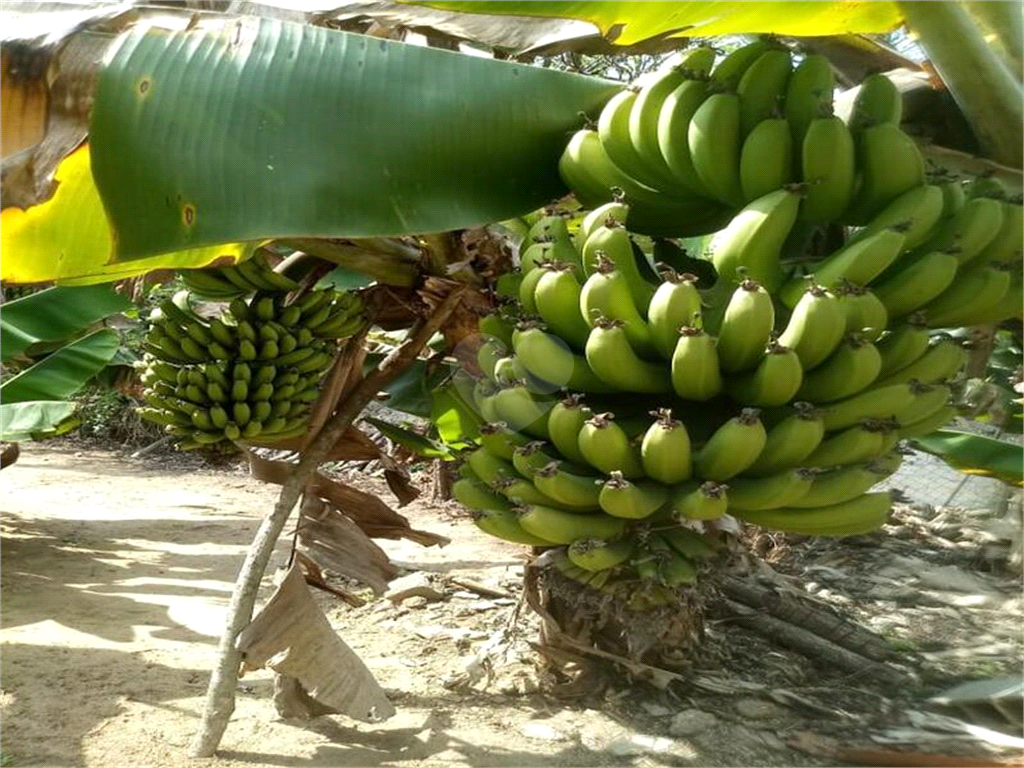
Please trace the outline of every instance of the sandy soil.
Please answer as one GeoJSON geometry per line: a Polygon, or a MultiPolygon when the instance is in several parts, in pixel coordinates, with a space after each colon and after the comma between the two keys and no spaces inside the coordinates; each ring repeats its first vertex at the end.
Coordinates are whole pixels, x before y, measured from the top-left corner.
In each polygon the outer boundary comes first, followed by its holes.
{"type": "MultiPolygon", "coordinates": [[[[417,502],[403,510],[415,525],[453,538],[449,547],[428,549],[406,542],[379,542],[400,566],[432,575],[446,599],[432,603],[418,598],[399,606],[379,598],[356,610],[321,592],[317,598],[339,633],[375,673],[399,712],[384,724],[368,725],[333,716],[304,721],[278,719],[271,701],[270,673],[258,672],[239,680],[237,709],[215,759],[187,758],[187,746],[196,728],[231,585],[259,519],[277,494],[238,471],[168,469],[155,462],[131,461],[110,452],[26,444],[19,462],[4,471],[1,491],[0,651],[0,765],[165,766],[344,766],[829,765],[790,746],[810,733],[859,734],[878,726],[879,700],[892,695],[867,689],[869,681],[848,681],[795,655],[773,649],[728,626],[710,628],[711,643],[759,655],[723,673],[798,690],[829,704],[820,711],[791,709],[758,694],[712,696],[696,691],[661,692],[645,686],[624,687],[600,701],[563,701],[538,693],[536,671],[526,643],[496,671],[495,679],[467,688],[450,687],[452,676],[471,666],[477,650],[514,617],[514,599],[484,599],[453,584],[451,578],[471,579],[518,596],[524,550],[492,539],[457,519],[455,506],[417,502]],[[697,708],[696,729],[678,721],[680,711],[697,708]],[[840,705],[830,691],[845,691],[840,705]]],[[[990,661],[994,673],[1020,667],[1019,583],[986,575],[980,578],[993,597],[960,609],[986,611],[968,618],[1006,646],[990,661]],[[997,617],[1006,624],[999,632],[991,626],[997,617]]],[[[906,620],[886,630],[910,648],[932,631],[891,604],[906,620]]],[[[965,624],[950,644],[977,642],[979,633],[965,624]]],[[[289,543],[282,540],[274,562],[282,564],[289,543]]],[[[832,558],[832,573],[845,566],[832,558]]],[[[870,599],[863,618],[871,623],[870,599]]]]}

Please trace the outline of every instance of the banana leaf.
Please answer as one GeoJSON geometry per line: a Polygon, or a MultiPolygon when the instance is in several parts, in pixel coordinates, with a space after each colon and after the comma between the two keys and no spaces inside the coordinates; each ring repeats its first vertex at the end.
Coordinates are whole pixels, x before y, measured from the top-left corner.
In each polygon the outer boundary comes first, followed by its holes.
{"type": "Polygon", "coordinates": [[[77,403],[69,401],[29,401],[10,404],[0,404],[0,439],[9,442],[25,441],[40,436],[51,436],[75,427],[79,420],[73,415],[77,408],[77,403]]]}
{"type": "Polygon", "coordinates": [[[451,445],[471,442],[479,436],[479,426],[483,423],[483,419],[460,395],[452,384],[435,390],[432,394],[431,420],[444,444],[451,445]]]}
{"type": "Polygon", "coordinates": [[[395,424],[372,417],[364,417],[364,421],[368,422],[378,429],[382,434],[397,444],[403,446],[417,455],[427,459],[438,458],[450,461],[455,455],[444,445],[423,435],[395,424]]]}
{"type": "Polygon", "coordinates": [[[557,161],[568,136],[620,88],[615,83],[563,72],[279,21],[245,18],[228,23],[216,21],[184,31],[137,28],[124,36],[99,75],[90,125],[94,177],[112,226],[118,262],[224,243],[291,237],[375,237],[444,231],[487,224],[531,211],[567,192],[557,173],[557,161]]]}
{"type": "Polygon", "coordinates": [[[750,2],[737,2],[733,0],[662,0],[647,2],[630,0],[423,0],[412,4],[472,13],[541,17],[570,18],[593,23],[607,37],[619,45],[631,45],[656,37],[708,37],[722,35],[765,33],[792,36],[816,36],[855,33],[883,33],[893,30],[900,22],[900,16],[895,3],[887,0],[849,0],[841,3],[812,0],[782,0],[750,2]]]}
{"type": "Polygon", "coordinates": [[[34,365],[22,371],[0,386],[0,400],[4,405],[32,401],[58,401],[65,400],[76,392],[110,362],[119,347],[119,337],[115,330],[100,329],[58,350],[34,365]]]}
{"type": "Polygon", "coordinates": [[[994,478],[1011,485],[1021,488],[1024,471],[1024,446],[981,435],[951,430],[940,430],[915,439],[910,442],[914,447],[939,457],[952,467],[966,474],[994,478]]]}
{"type": "Polygon", "coordinates": [[[53,287],[4,304],[0,313],[0,360],[6,361],[36,344],[43,342],[62,342],[101,319],[126,310],[133,306],[129,300],[104,285],[79,288],[53,287]]]}

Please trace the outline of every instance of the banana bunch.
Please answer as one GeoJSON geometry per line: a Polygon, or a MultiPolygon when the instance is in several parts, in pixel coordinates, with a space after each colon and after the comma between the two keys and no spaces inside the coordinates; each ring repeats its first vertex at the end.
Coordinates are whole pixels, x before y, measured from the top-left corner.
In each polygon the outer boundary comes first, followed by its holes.
{"type": "Polygon", "coordinates": [[[251,258],[230,266],[210,269],[181,270],[180,276],[183,283],[191,292],[200,297],[212,301],[230,301],[235,298],[247,296],[257,292],[275,292],[288,293],[298,288],[298,284],[290,278],[274,270],[262,251],[257,250],[251,258]]]}
{"type": "Polygon", "coordinates": [[[148,319],[150,326],[143,343],[142,379],[146,407],[139,409],[140,416],[163,426],[183,450],[212,444],[223,440],[271,443],[304,433],[311,406],[319,397],[321,381],[333,364],[337,339],[351,335],[363,322],[358,294],[316,290],[285,307],[276,295],[256,294],[249,302],[237,297],[220,317],[201,318],[192,311],[189,291],[184,290],[152,311],[148,319]]]}

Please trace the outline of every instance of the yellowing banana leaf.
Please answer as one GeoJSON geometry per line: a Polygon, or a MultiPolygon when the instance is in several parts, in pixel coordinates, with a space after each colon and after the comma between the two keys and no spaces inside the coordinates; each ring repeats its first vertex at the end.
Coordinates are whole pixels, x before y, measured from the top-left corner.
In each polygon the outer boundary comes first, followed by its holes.
{"type": "Polygon", "coordinates": [[[619,88],[617,84],[564,72],[272,20],[245,18],[229,22],[213,21],[182,32],[139,28],[126,34],[100,74],[90,126],[94,176],[110,218],[119,261],[223,243],[287,237],[371,237],[433,232],[483,225],[535,209],[566,192],[557,172],[557,160],[569,135],[619,88]]]}
{"type": "Polygon", "coordinates": [[[75,393],[112,359],[119,346],[119,337],[115,330],[100,329],[62,348],[8,380],[0,388],[0,400],[4,405],[22,402],[48,400],[57,401],[66,399],[75,393]]]}
{"type": "Polygon", "coordinates": [[[160,255],[128,263],[112,264],[113,243],[101,200],[92,178],[89,146],[82,146],[61,163],[55,177],[59,186],[54,196],[44,203],[24,210],[10,206],[0,212],[0,280],[13,284],[55,282],[66,285],[87,285],[115,281],[159,269],[201,267],[219,259],[231,261],[248,258],[253,247],[238,243],[160,255]]]}
{"type": "Polygon", "coordinates": [[[413,3],[436,8],[474,13],[543,17],[570,18],[593,23],[608,37],[620,45],[631,45],[654,37],[708,37],[722,35],[765,33],[790,36],[810,36],[888,32],[900,24],[900,16],[895,3],[887,0],[847,0],[843,2],[822,2],[818,0],[762,0],[743,2],[732,0],[662,0],[646,2],[631,0],[473,0],[424,0],[413,3]]]}
{"type": "Polygon", "coordinates": [[[8,404],[0,404],[0,439],[10,442],[24,441],[36,436],[56,434],[78,425],[78,418],[73,416],[78,404],[70,401],[30,401],[8,404]]]}
{"type": "Polygon", "coordinates": [[[914,447],[942,458],[947,464],[966,474],[995,478],[1020,488],[1024,479],[1024,446],[981,435],[950,430],[939,430],[933,433],[915,439],[910,442],[914,447]]]}
{"type": "Polygon", "coordinates": [[[6,361],[34,344],[42,342],[59,342],[68,339],[97,321],[130,308],[132,303],[106,285],[83,287],[53,287],[4,304],[0,310],[0,360],[6,361]]]}

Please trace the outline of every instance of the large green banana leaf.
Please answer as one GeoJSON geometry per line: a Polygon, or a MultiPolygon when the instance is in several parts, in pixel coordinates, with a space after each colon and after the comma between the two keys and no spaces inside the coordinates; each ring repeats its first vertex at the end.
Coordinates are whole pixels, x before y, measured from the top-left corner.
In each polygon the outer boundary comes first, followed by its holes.
{"type": "Polygon", "coordinates": [[[1004,441],[981,435],[951,430],[939,430],[933,433],[914,439],[911,445],[941,458],[948,464],[966,474],[995,478],[1020,488],[1024,479],[1024,448],[1020,444],[1004,441]]]}
{"type": "Polygon", "coordinates": [[[557,173],[557,160],[570,134],[620,87],[614,83],[563,72],[266,19],[240,19],[218,28],[201,27],[179,32],[138,29],[127,34],[100,74],[90,128],[94,177],[109,216],[119,261],[217,244],[277,237],[370,237],[442,231],[485,224],[522,214],[567,192],[557,173]]]}
{"type": "Polygon", "coordinates": [[[45,203],[23,210],[11,206],[0,213],[0,279],[9,284],[55,282],[67,285],[87,285],[115,281],[160,269],[201,267],[219,259],[233,261],[248,257],[253,247],[242,244],[234,244],[176,252],[126,263],[112,264],[113,243],[101,200],[92,178],[89,146],[82,146],[60,164],[55,177],[59,184],[55,195],[45,203]]]}
{"type": "Polygon", "coordinates": [[[20,402],[50,400],[55,401],[64,400],[75,393],[112,359],[119,346],[119,336],[113,329],[100,329],[62,348],[8,380],[0,388],[0,402],[4,406],[20,402]]]}
{"type": "Polygon", "coordinates": [[[0,405],[0,439],[10,442],[24,441],[36,436],[51,435],[65,431],[67,427],[74,428],[78,422],[73,416],[77,408],[77,403],[70,401],[32,401],[0,405]]]}
{"type": "Polygon", "coordinates": [[[602,33],[621,45],[631,45],[650,38],[666,36],[703,37],[736,34],[770,33],[791,36],[816,36],[855,33],[880,33],[890,31],[900,23],[900,16],[895,3],[887,0],[846,0],[842,2],[822,2],[818,0],[762,0],[743,2],[732,0],[661,0],[646,2],[631,0],[424,0],[414,3],[437,8],[474,13],[577,19],[595,24],[602,33]]]}
{"type": "Polygon", "coordinates": [[[132,302],[104,285],[77,288],[53,287],[4,304],[0,310],[0,360],[5,361],[40,342],[62,342],[99,320],[130,308],[132,302]]]}

